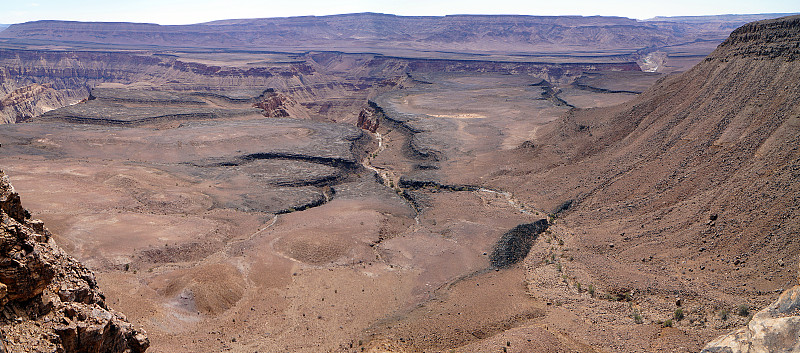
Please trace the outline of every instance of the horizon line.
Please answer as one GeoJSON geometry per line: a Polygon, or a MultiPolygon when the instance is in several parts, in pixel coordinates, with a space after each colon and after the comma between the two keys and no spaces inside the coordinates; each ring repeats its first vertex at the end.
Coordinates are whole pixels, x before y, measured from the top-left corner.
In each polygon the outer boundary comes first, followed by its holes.
{"type": "Polygon", "coordinates": [[[435,18],[458,17],[521,17],[544,18],[572,17],[575,18],[615,18],[628,19],[645,22],[658,19],[681,18],[696,18],[732,16],[782,15],[781,17],[796,15],[800,15],[800,12],[775,12],[753,13],[734,13],[694,15],[655,16],[647,18],[637,18],[622,16],[600,15],[538,15],[516,14],[471,14],[467,13],[461,14],[457,13],[442,15],[401,15],[386,13],[368,11],[364,12],[340,13],[338,14],[316,15],[281,16],[269,17],[225,18],[209,21],[180,24],[162,24],[154,22],[112,21],[97,21],[75,20],[53,19],[44,19],[13,23],[2,23],[0,25],[5,26],[38,22],[63,22],[86,23],[107,23],[111,24],[116,23],[157,25],[160,26],[181,26],[211,24],[215,22],[245,20],[276,19],[309,18],[319,18],[343,16],[364,15],[373,15],[388,16],[406,18],[435,18]]]}

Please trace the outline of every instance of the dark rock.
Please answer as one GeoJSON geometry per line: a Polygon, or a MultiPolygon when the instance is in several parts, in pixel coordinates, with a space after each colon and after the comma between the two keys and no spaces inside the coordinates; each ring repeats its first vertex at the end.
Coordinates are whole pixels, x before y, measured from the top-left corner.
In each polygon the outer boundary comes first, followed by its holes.
{"type": "Polygon", "coordinates": [[[557,215],[567,210],[573,205],[574,201],[575,200],[571,199],[563,202],[557,207],[552,211],[552,214],[557,215]]]}
{"type": "Polygon", "coordinates": [[[521,224],[506,232],[495,245],[494,249],[490,256],[490,261],[493,267],[498,268],[508,268],[521,261],[527,256],[537,236],[548,228],[548,222],[544,218],[533,223],[521,224]]]}

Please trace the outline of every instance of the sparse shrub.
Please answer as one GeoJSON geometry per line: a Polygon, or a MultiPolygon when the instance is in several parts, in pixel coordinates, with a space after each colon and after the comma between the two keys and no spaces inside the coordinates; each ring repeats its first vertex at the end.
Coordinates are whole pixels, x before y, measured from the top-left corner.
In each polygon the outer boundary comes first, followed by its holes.
{"type": "Polygon", "coordinates": [[[591,297],[594,297],[595,295],[595,290],[593,285],[591,284],[589,284],[587,290],[591,297]]]}
{"type": "Polygon", "coordinates": [[[667,319],[667,320],[663,322],[662,326],[665,327],[672,327],[673,325],[672,319],[667,319]]]}
{"type": "Polygon", "coordinates": [[[631,292],[628,292],[624,293],[623,299],[626,301],[632,301],[633,299],[633,294],[631,292]]]}
{"type": "Polygon", "coordinates": [[[556,269],[558,272],[562,272],[562,265],[560,263],[556,263],[556,269]]]}
{"type": "Polygon", "coordinates": [[[576,290],[577,288],[578,293],[582,293],[582,287],[580,283],[576,281],[575,284],[576,290]]]}
{"type": "Polygon", "coordinates": [[[673,314],[673,318],[677,321],[679,321],[683,319],[684,317],[684,313],[682,308],[679,308],[675,310],[673,314]]]}
{"type": "Polygon", "coordinates": [[[633,310],[630,316],[634,321],[634,322],[638,324],[642,324],[643,322],[643,318],[641,314],[638,310],[633,310]]]}
{"type": "Polygon", "coordinates": [[[741,304],[743,305],[739,305],[736,310],[737,315],[744,317],[750,316],[749,307],[747,304],[741,304]]]}
{"type": "Polygon", "coordinates": [[[633,296],[631,292],[627,292],[623,293],[606,293],[604,297],[604,299],[611,301],[617,301],[619,302],[624,301],[629,302],[633,300],[633,296]]]}
{"type": "Polygon", "coordinates": [[[718,315],[721,320],[725,321],[728,319],[729,311],[724,309],[720,311],[719,311],[718,315]]]}

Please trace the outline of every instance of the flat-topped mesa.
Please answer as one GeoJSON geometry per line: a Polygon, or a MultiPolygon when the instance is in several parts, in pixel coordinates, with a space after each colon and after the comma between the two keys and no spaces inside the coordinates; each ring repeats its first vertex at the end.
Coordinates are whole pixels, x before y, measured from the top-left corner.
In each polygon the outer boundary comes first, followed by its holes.
{"type": "Polygon", "coordinates": [[[143,352],[150,346],[144,331],[133,328],[123,315],[107,307],[92,272],[60,249],[54,242],[41,221],[30,219],[30,214],[22,207],[19,196],[11,185],[4,173],[0,170],[0,306],[4,314],[0,319],[0,352],[20,352],[25,351],[48,352],[95,352],[138,353],[143,352]]]}
{"type": "Polygon", "coordinates": [[[789,61],[800,59],[800,25],[800,16],[790,16],[777,19],[753,22],[740,27],[732,32],[728,38],[711,54],[707,57],[705,61],[717,60],[726,61],[736,57],[775,59],[781,59],[789,61]]]}

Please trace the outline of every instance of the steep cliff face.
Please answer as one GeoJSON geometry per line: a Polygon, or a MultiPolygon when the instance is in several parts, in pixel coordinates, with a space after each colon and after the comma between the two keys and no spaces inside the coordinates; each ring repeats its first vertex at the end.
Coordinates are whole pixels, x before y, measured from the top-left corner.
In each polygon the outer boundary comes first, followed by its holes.
{"type": "Polygon", "coordinates": [[[777,60],[794,61],[800,59],[800,49],[797,45],[797,29],[800,25],[800,17],[796,16],[785,17],[785,18],[749,23],[735,30],[731,34],[706,61],[724,61],[737,58],[747,58],[767,60],[777,60]]]}
{"type": "Polygon", "coordinates": [[[7,176],[0,171],[0,290],[0,302],[3,314],[0,318],[0,352],[110,352],[131,353],[144,352],[150,344],[144,332],[133,327],[122,314],[107,307],[91,271],[62,251],[53,241],[41,221],[31,220],[30,215],[21,205],[19,196],[8,182],[7,176]]]}

